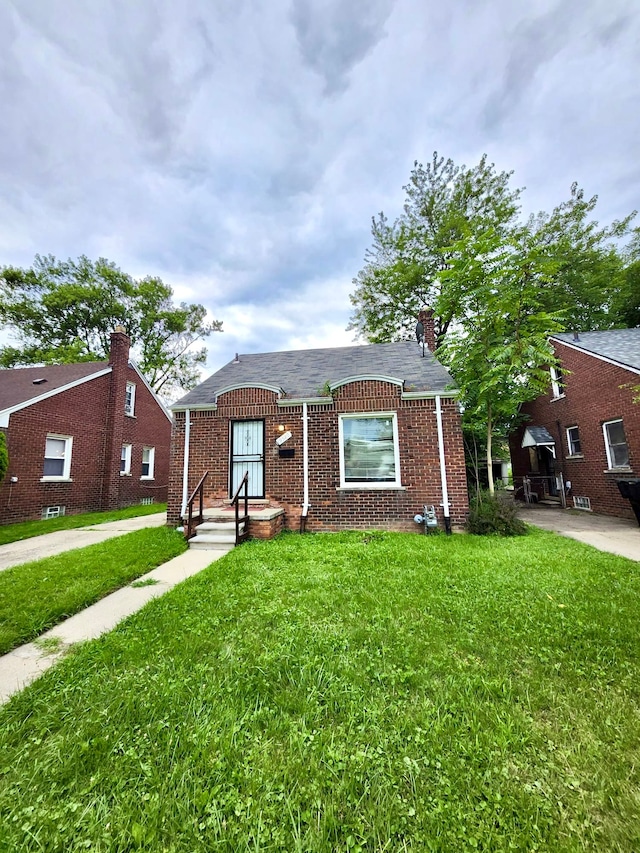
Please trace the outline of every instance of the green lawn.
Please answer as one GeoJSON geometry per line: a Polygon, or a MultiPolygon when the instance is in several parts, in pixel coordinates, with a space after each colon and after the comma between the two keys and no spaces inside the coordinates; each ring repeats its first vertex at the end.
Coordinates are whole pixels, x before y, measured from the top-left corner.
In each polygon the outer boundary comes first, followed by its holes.
{"type": "Polygon", "coordinates": [[[138,504],[121,509],[109,511],[88,513],[58,517],[54,519],[29,521],[0,526],[0,545],[22,540],[61,530],[71,529],[152,514],[166,511],[166,504],[156,503],[158,504],[144,505],[138,504]]]}
{"type": "Polygon", "coordinates": [[[137,531],[96,544],[0,571],[0,654],[4,654],[13,648],[36,637],[49,628],[138,577],[186,550],[186,542],[181,534],[166,527],[156,527],[137,531]]]}
{"type": "Polygon", "coordinates": [[[102,639],[84,645],[0,710],[0,850],[5,851],[251,851],[377,851],[640,851],[640,643],[638,639],[640,576],[638,564],[541,531],[514,540],[391,534],[286,535],[271,543],[249,542],[154,602],[102,639]]]}

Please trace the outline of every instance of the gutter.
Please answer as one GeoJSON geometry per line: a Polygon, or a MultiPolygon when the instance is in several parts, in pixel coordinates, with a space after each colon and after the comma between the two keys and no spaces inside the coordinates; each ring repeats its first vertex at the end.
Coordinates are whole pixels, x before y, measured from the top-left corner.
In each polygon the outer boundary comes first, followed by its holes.
{"type": "Polygon", "coordinates": [[[442,418],[441,399],[440,395],[436,395],[435,399],[436,403],[436,412],[439,454],[442,496],[442,503],[444,514],[444,518],[445,528],[447,535],[451,535],[451,522],[450,518],[447,480],[445,459],[443,429],[442,418]]]}
{"type": "Polygon", "coordinates": [[[308,407],[307,402],[303,402],[303,412],[302,416],[303,428],[303,503],[300,524],[300,532],[304,534],[309,507],[309,469],[308,446],[308,407]]]}
{"type": "Polygon", "coordinates": [[[190,411],[188,407],[185,410],[185,432],[184,447],[183,470],[183,489],[182,502],[180,516],[183,520],[185,515],[189,496],[188,493],[189,455],[190,447],[190,411]]]}

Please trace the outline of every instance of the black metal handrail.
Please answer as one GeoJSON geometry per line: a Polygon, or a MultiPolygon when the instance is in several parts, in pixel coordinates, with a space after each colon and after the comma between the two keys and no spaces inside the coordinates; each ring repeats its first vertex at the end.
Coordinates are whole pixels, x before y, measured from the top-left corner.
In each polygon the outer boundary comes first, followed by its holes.
{"type": "Polygon", "coordinates": [[[205,471],[198,484],[195,488],[187,503],[187,521],[184,532],[186,539],[190,539],[194,534],[194,530],[195,526],[203,521],[203,496],[204,484],[209,472],[205,471]],[[194,519],[193,512],[193,505],[195,500],[199,496],[199,514],[194,519]]]}
{"type": "Polygon", "coordinates": [[[248,485],[249,473],[247,469],[231,501],[231,505],[235,507],[235,544],[238,545],[247,538],[249,534],[248,491],[248,485]],[[239,511],[240,490],[244,490],[243,498],[244,502],[244,516],[240,518],[239,511]],[[244,528],[241,534],[240,530],[240,525],[244,523],[244,528]]]}

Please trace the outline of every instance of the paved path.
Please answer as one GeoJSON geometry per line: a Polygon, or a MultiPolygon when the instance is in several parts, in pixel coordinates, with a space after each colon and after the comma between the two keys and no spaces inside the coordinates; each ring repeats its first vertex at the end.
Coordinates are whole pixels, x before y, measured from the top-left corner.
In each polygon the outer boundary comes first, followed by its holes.
{"type": "Polygon", "coordinates": [[[112,629],[123,619],[134,613],[152,599],[162,595],[181,581],[202,570],[221,556],[225,552],[201,550],[190,550],[176,557],[139,578],[135,583],[149,579],[156,581],[152,586],[126,586],[106,597],[43,634],[36,643],[29,643],[18,648],[0,658],[0,704],[4,703],[16,692],[31,682],[57,662],[71,644],[95,638],[112,629]],[[49,653],[45,651],[47,643],[55,645],[55,650],[49,653]]]}
{"type": "Polygon", "coordinates": [[[0,571],[24,563],[55,555],[73,549],[80,548],[137,530],[166,524],[166,513],[164,512],[68,530],[58,531],[0,546],[0,571]]]}
{"type": "Polygon", "coordinates": [[[559,508],[541,506],[535,505],[522,505],[518,512],[519,517],[528,523],[569,537],[593,546],[600,550],[613,553],[640,562],[640,528],[635,521],[606,516],[570,509],[563,510],[559,508]]]}

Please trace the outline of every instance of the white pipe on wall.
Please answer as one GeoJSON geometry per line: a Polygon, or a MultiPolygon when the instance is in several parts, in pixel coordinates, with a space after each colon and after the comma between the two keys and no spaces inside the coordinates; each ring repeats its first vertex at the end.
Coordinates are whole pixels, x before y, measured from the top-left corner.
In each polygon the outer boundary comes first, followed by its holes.
{"type": "Polygon", "coordinates": [[[450,533],[451,529],[447,480],[446,470],[442,417],[441,397],[437,394],[435,398],[436,404],[436,412],[439,454],[442,495],[442,503],[444,514],[446,532],[450,533]]]}
{"type": "Polygon", "coordinates": [[[181,511],[181,518],[184,518],[186,512],[188,497],[189,499],[188,490],[189,460],[190,442],[190,410],[186,408],[185,415],[185,432],[184,447],[183,470],[183,491],[181,511]]]}
{"type": "Polygon", "coordinates": [[[303,497],[302,518],[306,519],[309,507],[309,470],[308,447],[308,410],[307,403],[303,401],[303,413],[302,417],[303,425],[303,497]]]}

